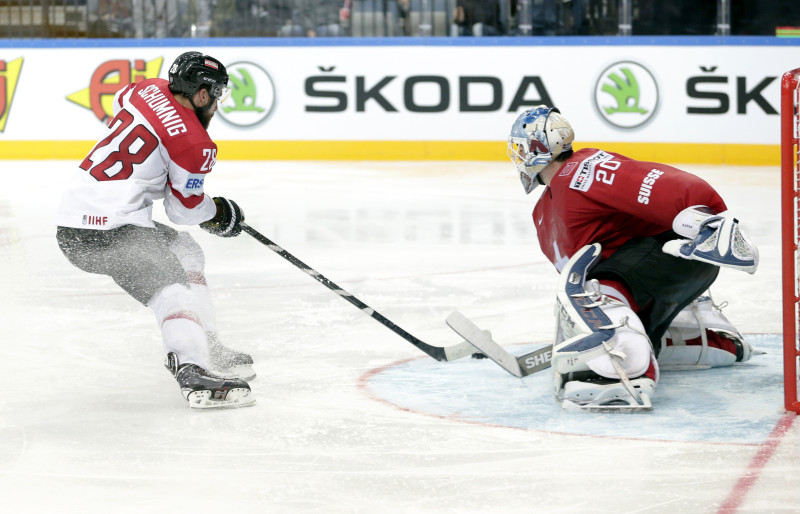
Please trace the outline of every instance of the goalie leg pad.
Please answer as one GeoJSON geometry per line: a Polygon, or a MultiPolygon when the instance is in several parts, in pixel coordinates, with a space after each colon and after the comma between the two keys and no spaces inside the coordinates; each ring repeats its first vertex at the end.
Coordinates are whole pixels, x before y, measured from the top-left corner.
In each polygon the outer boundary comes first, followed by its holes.
{"type": "Polygon", "coordinates": [[[617,403],[620,399],[618,392],[625,391],[632,404],[644,408],[644,403],[648,403],[658,379],[658,367],[652,347],[639,317],[626,305],[601,294],[599,284],[595,279],[585,285],[586,273],[600,255],[600,244],[585,247],[573,256],[562,272],[557,298],[557,310],[558,320],[556,337],[552,355],[552,364],[554,372],[554,392],[558,400],[577,401],[576,391],[594,391],[585,402],[617,403]],[[643,377],[653,383],[647,385],[645,399],[628,377],[640,377],[651,369],[650,377],[643,377]],[[584,384],[569,384],[574,381],[584,384]]]}
{"type": "Polygon", "coordinates": [[[604,329],[588,334],[581,334],[555,345],[553,350],[552,365],[555,371],[564,375],[571,373],[591,370],[601,377],[619,379],[619,374],[612,362],[612,356],[606,349],[603,342],[609,345],[617,355],[619,364],[629,377],[638,377],[645,373],[653,362],[654,354],[642,324],[637,315],[627,306],[617,301],[606,299],[604,303],[593,308],[608,320],[607,326],[616,328],[604,329]]]}
{"type": "Polygon", "coordinates": [[[720,307],[715,304],[710,296],[701,296],[680,312],[671,323],[662,339],[661,351],[658,360],[663,369],[701,369],[730,366],[736,362],[745,362],[755,353],[752,347],[722,313],[720,307]]]}

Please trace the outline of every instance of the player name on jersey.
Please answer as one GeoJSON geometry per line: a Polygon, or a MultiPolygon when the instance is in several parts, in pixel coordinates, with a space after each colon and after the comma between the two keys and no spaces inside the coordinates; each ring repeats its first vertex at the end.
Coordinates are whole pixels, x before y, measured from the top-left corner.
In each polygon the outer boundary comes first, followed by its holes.
{"type": "Polygon", "coordinates": [[[171,100],[154,83],[137,92],[139,95],[153,111],[160,120],[170,136],[174,136],[188,131],[171,100]]]}

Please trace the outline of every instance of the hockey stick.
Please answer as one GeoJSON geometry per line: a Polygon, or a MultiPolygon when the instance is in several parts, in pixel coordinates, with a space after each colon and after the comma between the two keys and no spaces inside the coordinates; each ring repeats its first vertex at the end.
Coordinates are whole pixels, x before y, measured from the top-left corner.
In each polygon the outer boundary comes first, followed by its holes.
{"type": "Polygon", "coordinates": [[[373,318],[431,357],[439,361],[452,361],[472,354],[475,350],[467,341],[448,347],[440,347],[432,346],[415,337],[396,325],[391,321],[340,287],[260,233],[245,223],[241,223],[242,230],[257,240],[319,282],[336,293],[359,309],[373,318]]]}
{"type": "Polygon", "coordinates": [[[552,355],[552,344],[518,357],[509,353],[491,338],[491,334],[487,331],[483,331],[471,321],[457,311],[453,311],[446,319],[447,325],[485,355],[511,374],[520,378],[549,368],[552,355]]]}

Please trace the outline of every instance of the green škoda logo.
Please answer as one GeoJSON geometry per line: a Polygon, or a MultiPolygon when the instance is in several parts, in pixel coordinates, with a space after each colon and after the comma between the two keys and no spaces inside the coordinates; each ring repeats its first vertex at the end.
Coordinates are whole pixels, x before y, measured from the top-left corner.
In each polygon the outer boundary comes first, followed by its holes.
{"type": "Polygon", "coordinates": [[[600,75],[596,83],[594,93],[594,102],[598,112],[604,120],[616,127],[623,128],[635,128],[641,126],[651,119],[657,110],[659,102],[658,93],[658,86],[652,74],[643,65],[630,61],[622,61],[607,67],[600,75]]]}
{"type": "Polygon", "coordinates": [[[275,105],[275,89],[269,74],[259,66],[250,62],[236,62],[226,66],[229,74],[231,85],[231,95],[226,101],[220,104],[219,114],[223,120],[235,126],[246,127],[256,125],[267,119],[275,105]]]}

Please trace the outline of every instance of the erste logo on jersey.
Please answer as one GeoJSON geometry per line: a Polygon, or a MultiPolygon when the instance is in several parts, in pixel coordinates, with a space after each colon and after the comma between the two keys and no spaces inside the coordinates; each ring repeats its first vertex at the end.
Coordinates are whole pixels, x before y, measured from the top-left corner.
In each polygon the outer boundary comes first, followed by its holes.
{"type": "Polygon", "coordinates": [[[202,189],[204,182],[204,175],[189,174],[189,177],[186,184],[185,189],[187,190],[202,189]]]}
{"type": "Polygon", "coordinates": [[[7,61],[0,59],[0,132],[4,131],[10,109],[20,74],[23,59],[21,57],[12,61],[7,61]]]}
{"type": "Polygon", "coordinates": [[[138,59],[132,61],[123,59],[106,61],[96,68],[91,77],[89,87],[71,94],[65,97],[70,101],[92,111],[97,119],[105,123],[113,116],[113,97],[122,88],[132,83],[137,83],[150,78],[158,78],[163,61],[163,56],[148,62],[138,59]]]}

